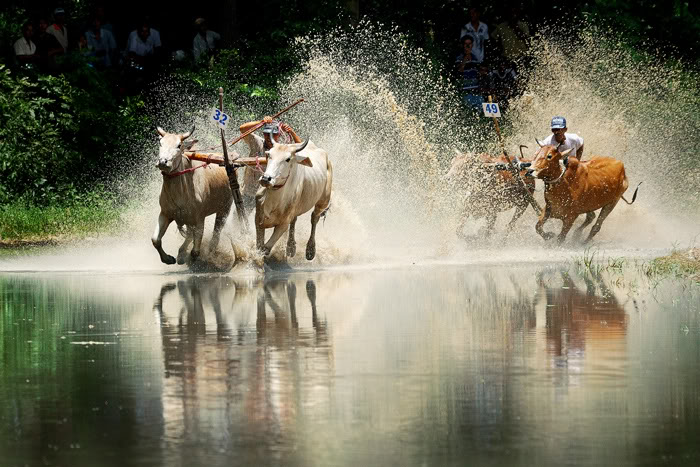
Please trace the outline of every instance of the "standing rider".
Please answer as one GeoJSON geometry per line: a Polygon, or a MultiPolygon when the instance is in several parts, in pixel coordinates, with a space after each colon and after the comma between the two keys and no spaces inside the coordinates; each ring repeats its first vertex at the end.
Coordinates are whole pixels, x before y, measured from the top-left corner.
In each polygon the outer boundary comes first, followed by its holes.
{"type": "Polygon", "coordinates": [[[567,127],[566,118],[559,116],[554,116],[551,121],[551,127],[552,135],[550,135],[541,142],[542,145],[554,145],[560,153],[569,149],[574,149],[571,154],[579,160],[580,160],[584,149],[584,142],[583,138],[576,134],[572,133],[567,133],[567,127]]]}
{"type": "MultiPolygon", "coordinates": [[[[273,119],[269,116],[265,116],[263,120],[259,121],[252,121],[241,125],[239,129],[242,134],[259,124],[264,122],[263,131],[263,137],[251,133],[243,139],[249,147],[249,157],[265,158],[265,152],[273,147],[272,139],[273,137],[275,142],[285,144],[303,142],[289,125],[273,119]]],[[[242,195],[245,208],[249,211],[255,206],[255,196],[259,186],[258,182],[259,174],[256,174],[256,170],[260,170],[259,167],[248,167],[245,168],[243,183],[243,191],[242,195]]]]}

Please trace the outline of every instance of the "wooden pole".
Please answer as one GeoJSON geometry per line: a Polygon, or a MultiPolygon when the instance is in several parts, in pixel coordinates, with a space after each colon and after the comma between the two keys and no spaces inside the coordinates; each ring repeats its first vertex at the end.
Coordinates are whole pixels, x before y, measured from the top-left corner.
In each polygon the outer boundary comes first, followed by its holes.
{"type": "MultiPolygon", "coordinates": [[[[542,210],[526,186],[520,175],[520,173],[507,153],[501,135],[497,117],[492,117],[493,119],[500,147],[507,161],[507,167],[525,195],[526,198],[538,215],[542,214],[542,210]]],[[[488,102],[492,104],[492,96],[488,95],[488,102]]]]}
{"type": "MultiPolygon", "coordinates": [[[[230,142],[229,145],[233,145],[264,125],[264,122],[260,122],[253,127],[230,142]]],[[[273,120],[300,103],[304,101],[303,98],[290,105],[271,117],[273,120]]]]}
{"type": "MultiPolygon", "coordinates": [[[[223,153],[223,159],[228,178],[239,221],[241,224],[243,231],[247,233],[249,230],[248,222],[244,207],[237,176],[236,169],[229,157],[225,136],[225,131],[222,127],[220,130],[223,153]]],[[[223,87],[219,87],[219,109],[223,114],[223,87]]]]}

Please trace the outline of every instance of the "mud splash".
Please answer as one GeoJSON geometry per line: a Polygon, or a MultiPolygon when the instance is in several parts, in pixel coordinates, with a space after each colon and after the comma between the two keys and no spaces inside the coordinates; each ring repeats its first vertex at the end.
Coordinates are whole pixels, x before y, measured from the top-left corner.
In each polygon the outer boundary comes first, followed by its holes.
{"type": "MultiPolygon", "coordinates": [[[[351,31],[332,31],[323,36],[298,39],[298,46],[309,54],[303,71],[282,84],[281,107],[303,96],[306,102],[284,117],[302,135],[328,151],[335,167],[331,212],[317,230],[317,258],[309,264],[301,255],[286,262],[283,257],[284,237],[274,249],[272,264],[302,268],[368,266],[376,267],[430,263],[465,263],[566,261],[584,249],[574,241],[554,250],[534,233],[535,213],[529,209],[506,238],[503,229],[513,211],[500,214],[493,239],[467,243],[455,236],[461,197],[442,180],[456,152],[498,151],[496,136],[487,124],[466,124],[460,110],[456,84],[447,71],[436,69],[425,52],[411,48],[397,31],[363,22],[351,31]]],[[[678,65],[663,65],[653,61],[639,61],[624,46],[600,31],[588,30],[575,47],[567,47],[541,37],[534,39],[535,69],[527,79],[526,94],[513,102],[502,123],[507,151],[515,153],[519,144],[527,144],[533,154],[534,139],[548,135],[551,115],[566,115],[569,129],[585,138],[584,159],[596,153],[623,159],[631,186],[644,180],[636,205],[619,207],[609,216],[593,246],[611,255],[646,257],[667,251],[674,246],[693,246],[700,229],[700,172],[692,154],[700,133],[698,75],[678,65]]],[[[124,232],[37,257],[3,260],[3,269],[42,270],[175,271],[161,264],[149,240],[157,216],[160,175],[155,168],[149,185],[139,187],[139,206],[124,217],[124,232]]],[[[162,107],[172,131],[197,123],[197,138],[204,147],[218,144],[218,132],[206,122],[214,98],[177,96],[175,84],[164,85],[163,95],[173,96],[162,107]]],[[[262,272],[262,261],[254,250],[254,233],[241,234],[231,214],[219,251],[208,257],[224,267],[238,258],[242,271],[262,272]]],[[[297,242],[303,246],[309,233],[309,215],[304,215],[297,224],[297,242]]],[[[176,250],[182,240],[173,227],[163,240],[166,251],[176,250]]],[[[155,151],[151,145],[144,147],[144,170],[151,166],[155,151]]],[[[275,109],[258,109],[253,101],[244,106],[256,118],[275,109]]],[[[484,222],[476,220],[468,225],[474,235],[484,222]]],[[[247,155],[247,147],[241,142],[233,150],[247,155]]],[[[558,230],[560,222],[551,220],[547,230],[558,230]]],[[[206,239],[214,221],[208,221],[206,239]]],[[[541,204],[542,192],[535,193],[541,204]]]]}

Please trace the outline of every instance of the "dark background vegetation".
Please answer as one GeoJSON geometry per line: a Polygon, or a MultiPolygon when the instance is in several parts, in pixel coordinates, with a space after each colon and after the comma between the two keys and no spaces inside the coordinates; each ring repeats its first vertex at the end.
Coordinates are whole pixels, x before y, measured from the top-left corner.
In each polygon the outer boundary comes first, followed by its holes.
{"type": "MultiPolygon", "coordinates": [[[[65,8],[72,43],[87,24],[94,5],[104,4],[120,50],[125,47],[127,35],[144,15],[150,18],[153,27],[159,30],[167,57],[159,75],[177,75],[195,91],[225,85],[232,93],[231,99],[241,98],[267,100],[273,105],[279,80],[295,72],[303,62],[303,51],[294,45],[294,38],[338,27],[348,27],[363,19],[397,27],[413,45],[423,48],[442,68],[450,68],[457,49],[459,30],[468,19],[467,9],[472,2],[427,0],[409,8],[403,0],[291,0],[195,2],[186,6],[168,1],[123,0],[118,2],[78,1],[6,0],[0,12],[0,185],[0,209],[18,205],[28,207],[66,205],[116,199],[113,181],[125,177],[144,157],[119,142],[153,138],[154,120],[148,104],[148,89],[124,93],[119,72],[97,72],[78,57],[71,57],[63,72],[51,75],[21,69],[14,61],[11,45],[19,36],[22,21],[50,15],[57,5],[65,8]],[[223,35],[223,52],[205,66],[170,60],[173,50],[191,50],[195,17],[207,17],[211,29],[223,35]]],[[[654,54],[661,60],[680,60],[690,69],[697,69],[700,40],[700,2],[673,0],[668,2],[603,0],[582,2],[558,0],[525,0],[518,3],[533,33],[571,36],[573,24],[592,24],[617,33],[630,48],[654,54]]],[[[509,2],[481,2],[482,20],[492,27],[501,21],[509,2]]]]}

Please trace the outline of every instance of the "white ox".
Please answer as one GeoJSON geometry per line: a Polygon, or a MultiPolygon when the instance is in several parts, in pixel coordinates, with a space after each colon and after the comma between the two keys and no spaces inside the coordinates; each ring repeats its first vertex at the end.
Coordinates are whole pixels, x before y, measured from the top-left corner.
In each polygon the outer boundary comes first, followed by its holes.
{"type": "Polygon", "coordinates": [[[294,237],[294,228],[298,216],[305,213],[313,208],[311,219],[311,233],[306,249],[306,260],[312,260],[315,256],[315,229],[320,218],[329,208],[332,185],[332,167],[325,150],[308,141],[295,144],[280,144],[274,143],[272,148],[266,152],[268,158],[266,169],[260,180],[262,186],[256,194],[256,213],[255,217],[257,246],[265,255],[269,254],[272,248],[282,235],[289,229],[289,234],[286,252],[287,256],[294,256],[296,252],[296,243],[294,237]],[[267,243],[264,242],[264,233],[266,228],[275,228],[267,243]]]}
{"type": "Polygon", "coordinates": [[[184,153],[197,141],[183,142],[193,134],[194,128],[185,134],[174,134],[165,132],[162,128],[157,127],[160,138],[159,158],[157,168],[163,173],[163,182],[160,195],[160,205],[161,209],[152,239],[152,243],[157,250],[163,263],[174,264],[176,259],[165,253],[162,247],[162,238],[171,222],[175,221],[180,229],[183,225],[187,227],[185,239],[178,252],[177,264],[185,263],[188,246],[194,241],[194,245],[191,252],[191,259],[196,260],[199,255],[203,234],[205,218],[212,214],[216,214],[213,236],[210,245],[211,251],[217,246],[220,234],[232,205],[232,196],[225,168],[190,160],[184,153]]]}

